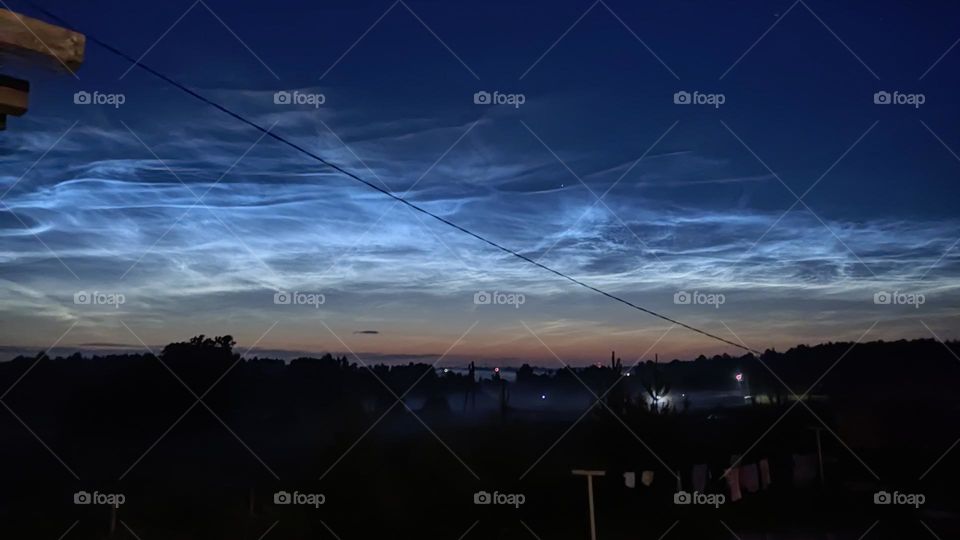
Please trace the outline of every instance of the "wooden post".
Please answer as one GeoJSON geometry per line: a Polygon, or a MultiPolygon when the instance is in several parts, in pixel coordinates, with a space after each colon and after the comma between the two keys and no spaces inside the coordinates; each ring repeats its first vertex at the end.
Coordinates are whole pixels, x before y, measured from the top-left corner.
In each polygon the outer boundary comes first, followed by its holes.
{"type": "Polygon", "coordinates": [[[28,104],[29,82],[0,74],[0,114],[16,116],[20,116],[27,112],[28,108],[28,104]]]}
{"type": "MultiPolygon", "coordinates": [[[[10,58],[23,59],[27,64],[44,66],[69,71],[72,75],[84,60],[86,37],[82,34],[4,9],[0,9],[0,60],[6,60],[10,58]]],[[[28,111],[29,82],[0,74],[0,131],[6,129],[6,116],[20,116],[28,111]]]]}
{"type": "Polygon", "coordinates": [[[33,62],[39,61],[51,66],[58,66],[73,72],[83,63],[85,50],[86,37],[82,34],[4,9],[0,9],[0,54],[23,57],[33,62]]]}
{"type": "Polygon", "coordinates": [[[815,432],[818,466],[818,470],[821,486],[825,486],[826,482],[824,468],[824,461],[822,447],[821,434],[822,428],[819,426],[809,426],[806,428],[815,432]]]}
{"type": "Polygon", "coordinates": [[[605,471],[599,470],[572,470],[572,475],[585,476],[587,481],[589,520],[590,526],[591,540],[597,540],[595,512],[593,489],[593,477],[598,476],[602,477],[605,476],[605,471]]]}
{"type": "Polygon", "coordinates": [[[821,486],[825,486],[824,464],[823,459],[822,447],[821,442],[821,429],[815,427],[818,458],[820,478],[821,482],[821,486]]]}

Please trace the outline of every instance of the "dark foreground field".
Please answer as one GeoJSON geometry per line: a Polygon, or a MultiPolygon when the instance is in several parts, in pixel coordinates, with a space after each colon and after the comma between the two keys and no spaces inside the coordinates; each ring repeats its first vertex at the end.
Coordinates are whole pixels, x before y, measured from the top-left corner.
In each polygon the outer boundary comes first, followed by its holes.
{"type": "Polygon", "coordinates": [[[239,360],[225,344],[169,346],[159,358],[147,355],[88,358],[23,358],[0,365],[4,409],[0,415],[0,532],[2,538],[246,539],[367,538],[589,538],[586,480],[571,474],[572,469],[605,470],[594,486],[599,538],[716,538],[765,539],[953,538],[960,534],[960,456],[948,451],[957,439],[959,363],[941,343],[919,342],[840,344],[766,354],[763,359],[719,357],[684,363],[645,363],[632,370],[614,364],[538,376],[522,369],[515,382],[487,380],[471,385],[469,376],[438,373],[426,364],[368,370],[355,362],[330,357],[292,361],[239,360]],[[651,390],[672,396],[710,388],[723,390],[732,372],[742,372],[753,387],[746,406],[719,408],[685,407],[678,397],[667,410],[649,406],[651,390]],[[735,458],[738,465],[770,463],[770,487],[732,502],[723,473],[735,458]],[[674,504],[678,472],[681,490],[692,491],[692,466],[705,463],[713,476],[704,491],[727,498],[719,507],[674,504]],[[795,456],[816,456],[819,431],[825,474],[805,480],[795,476],[795,456]],[[921,505],[874,504],[876,492],[924,496],[921,505]],[[523,496],[521,505],[474,504],[476,492],[523,496]],[[98,496],[123,495],[123,505],[74,504],[77,492],[98,496]],[[323,504],[277,504],[276,492],[323,504]],[[625,487],[623,472],[636,472],[636,488],[625,487]],[[640,480],[644,469],[655,472],[649,487],[640,480]],[[549,403],[586,403],[580,410],[549,403]],[[786,388],[809,395],[801,403],[786,388]]]}

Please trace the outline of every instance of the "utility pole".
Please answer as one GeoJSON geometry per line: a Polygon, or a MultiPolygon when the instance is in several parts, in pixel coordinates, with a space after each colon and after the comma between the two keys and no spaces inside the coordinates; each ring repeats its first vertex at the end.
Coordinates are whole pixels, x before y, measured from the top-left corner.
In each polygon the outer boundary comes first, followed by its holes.
{"type": "Polygon", "coordinates": [[[821,439],[821,431],[824,429],[819,426],[808,426],[805,428],[815,432],[816,445],[817,449],[818,469],[821,486],[825,486],[826,482],[824,470],[824,463],[821,439]]]}
{"type": "Polygon", "coordinates": [[[111,514],[110,512],[109,531],[109,536],[112,537],[116,533],[117,525],[117,521],[118,505],[110,505],[111,514]]]}
{"type": "Polygon", "coordinates": [[[823,459],[822,447],[821,442],[821,433],[822,429],[818,427],[814,427],[814,429],[816,436],[817,451],[818,457],[819,471],[821,486],[825,486],[824,464],[823,459]]]}
{"type": "Polygon", "coordinates": [[[593,490],[593,477],[595,476],[604,477],[607,471],[598,470],[582,470],[576,469],[571,471],[574,476],[582,476],[586,477],[587,483],[589,518],[591,536],[591,540],[597,540],[595,510],[593,490]]]}

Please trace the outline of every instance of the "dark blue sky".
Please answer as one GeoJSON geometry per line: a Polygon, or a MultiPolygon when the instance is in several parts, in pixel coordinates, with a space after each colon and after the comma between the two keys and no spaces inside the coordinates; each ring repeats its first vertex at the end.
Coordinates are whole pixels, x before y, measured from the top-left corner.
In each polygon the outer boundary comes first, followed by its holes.
{"type": "MultiPolygon", "coordinates": [[[[360,2],[46,2],[41,3],[89,33],[327,158],[452,220],[592,284],[754,348],[856,338],[957,337],[959,128],[958,117],[960,5],[881,2],[858,6],[823,2],[360,2]],[[475,104],[475,92],[522,95],[523,105],[475,104]],[[277,91],[324,97],[321,106],[274,103],[277,91]],[[676,92],[720,96],[722,105],[675,104],[676,92]],[[874,103],[878,91],[903,100],[923,99],[922,105],[874,103]],[[889,304],[874,303],[875,294],[900,291],[889,304]],[[724,295],[722,306],[696,304],[710,295],[724,295]],[[674,296],[697,291],[689,305],[674,296]],[[896,304],[922,294],[923,304],[896,304]]],[[[456,342],[452,356],[554,359],[547,346],[571,362],[603,357],[612,346],[629,358],[654,350],[679,355],[732,350],[669,325],[567,284],[389,201],[248,128],[92,44],[78,76],[17,71],[33,81],[31,111],[0,137],[0,201],[3,344],[42,348],[70,329],[59,345],[163,343],[197,333],[234,333],[243,346],[317,351],[350,349],[372,354],[439,354],[456,342]],[[274,304],[275,291],[324,294],[322,307],[274,304]],[[524,294],[522,306],[474,304],[478,290],[524,294]],[[123,294],[120,306],[74,303],[78,291],[123,294]],[[121,106],[73,103],[76,92],[124,96],[121,106]]],[[[10,1],[11,8],[36,16],[27,6],[10,1]]]]}

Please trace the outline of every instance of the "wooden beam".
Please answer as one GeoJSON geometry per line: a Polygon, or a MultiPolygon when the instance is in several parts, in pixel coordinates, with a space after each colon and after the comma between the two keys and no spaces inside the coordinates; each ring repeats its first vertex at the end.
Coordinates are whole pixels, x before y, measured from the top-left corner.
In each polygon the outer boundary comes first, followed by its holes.
{"type": "Polygon", "coordinates": [[[6,53],[33,59],[39,58],[48,60],[49,64],[74,72],[83,63],[85,50],[86,39],[83,34],[66,29],[4,9],[0,9],[0,54],[6,53]]]}
{"type": "Polygon", "coordinates": [[[28,104],[29,82],[11,77],[0,75],[0,114],[7,115],[20,116],[26,113],[28,109],[28,104]]]}

